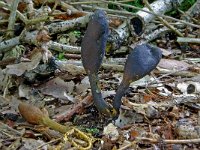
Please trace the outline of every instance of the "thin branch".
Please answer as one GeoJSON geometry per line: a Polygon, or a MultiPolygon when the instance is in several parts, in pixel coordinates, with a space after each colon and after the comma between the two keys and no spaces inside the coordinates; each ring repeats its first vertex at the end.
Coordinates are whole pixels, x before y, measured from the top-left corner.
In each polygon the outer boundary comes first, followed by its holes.
{"type": "Polygon", "coordinates": [[[14,33],[14,27],[16,19],[16,11],[18,6],[19,0],[16,0],[12,2],[11,11],[9,19],[8,29],[7,36],[12,37],[13,37],[14,33]]]}
{"type": "MultiPolygon", "coordinates": [[[[189,144],[196,143],[200,143],[200,138],[196,139],[192,139],[178,140],[167,140],[163,139],[163,142],[167,144],[186,144],[187,142],[187,144],[191,143],[189,144]]],[[[160,141],[159,139],[143,138],[137,138],[137,140],[140,140],[144,142],[157,143],[161,142],[160,141]]]]}
{"type": "Polygon", "coordinates": [[[105,11],[109,13],[122,15],[135,16],[133,13],[127,11],[117,10],[109,9],[101,7],[94,6],[96,7],[87,5],[82,5],[83,8],[95,10],[100,9],[105,11]]]}
{"type": "Polygon", "coordinates": [[[80,54],[81,52],[81,47],[71,46],[72,45],[61,44],[56,42],[50,41],[49,44],[49,48],[53,50],[59,51],[60,52],[64,52],[76,54],[80,54]]]}
{"type": "MultiPolygon", "coordinates": [[[[25,24],[27,23],[27,19],[22,13],[17,10],[16,11],[17,15],[21,21],[22,20],[25,24]]],[[[0,1],[0,7],[4,7],[11,11],[12,10],[10,5],[7,4],[2,1],[0,1]]]]}
{"type": "Polygon", "coordinates": [[[194,38],[182,37],[178,37],[177,40],[177,42],[182,43],[195,43],[200,44],[200,38],[194,38]]]}
{"type": "MultiPolygon", "coordinates": [[[[200,143],[200,139],[195,139],[179,140],[168,140],[162,139],[163,142],[167,144],[187,144],[185,143],[189,144],[189,143],[191,144],[200,143]]],[[[137,142],[148,142],[152,144],[156,144],[160,142],[160,141],[159,139],[155,139],[143,137],[138,137],[136,138],[137,142]]],[[[136,143],[136,141],[132,142],[131,142],[124,146],[118,149],[119,150],[125,150],[129,148],[130,147],[134,146],[136,143]]]]}

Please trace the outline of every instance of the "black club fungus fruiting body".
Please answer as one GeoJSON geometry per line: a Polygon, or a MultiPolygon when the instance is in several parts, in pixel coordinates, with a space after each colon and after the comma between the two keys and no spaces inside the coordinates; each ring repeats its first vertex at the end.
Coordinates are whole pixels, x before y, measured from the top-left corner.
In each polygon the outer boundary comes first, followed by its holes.
{"type": "Polygon", "coordinates": [[[117,91],[113,102],[113,106],[118,113],[121,105],[121,99],[125,92],[128,88],[130,84],[130,83],[142,78],[143,77],[148,74],[154,69],[155,69],[160,60],[162,56],[162,53],[160,49],[156,47],[151,46],[148,44],[140,44],[142,45],[137,45],[131,52],[128,56],[125,66],[124,71],[123,79],[117,91]]]}
{"type": "Polygon", "coordinates": [[[99,87],[98,80],[98,75],[97,75],[102,62],[103,58],[105,54],[105,50],[107,41],[109,28],[105,13],[101,10],[98,10],[94,12],[94,13],[88,24],[88,26],[81,45],[81,54],[83,66],[85,68],[86,72],[88,75],[90,83],[95,106],[97,107],[99,111],[107,115],[110,115],[110,111],[111,107],[103,100],[100,88],[99,87]]]}

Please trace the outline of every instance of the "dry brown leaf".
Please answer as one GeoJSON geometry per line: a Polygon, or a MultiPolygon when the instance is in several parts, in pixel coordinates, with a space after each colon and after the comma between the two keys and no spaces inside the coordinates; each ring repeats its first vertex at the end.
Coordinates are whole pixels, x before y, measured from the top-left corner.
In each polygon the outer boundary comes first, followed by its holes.
{"type": "Polygon", "coordinates": [[[121,20],[118,18],[111,18],[109,21],[109,26],[111,27],[115,27],[115,28],[122,24],[122,20],[121,20]]]}
{"type": "Polygon", "coordinates": [[[115,143],[108,138],[109,137],[103,136],[102,138],[103,142],[104,140],[103,145],[101,149],[104,150],[112,150],[115,145],[115,143]]]}
{"type": "Polygon", "coordinates": [[[161,60],[158,65],[159,67],[170,70],[175,70],[173,71],[178,70],[187,70],[192,66],[187,63],[182,61],[181,61],[170,59],[161,59],[161,60]]]}
{"type": "Polygon", "coordinates": [[[55,78],[40,86],[39,89],[42,93],[46,95],[50,95],[56,98],[58,98],[64,100],[68,100],[72,102],[75,102],[74,98],[68,94],[72,93],[75,85],[73,81],[67,82],[66,82],[60,78],[58,77],[56,78],[55,78]]]}
{"type": "Polygon", "coordinates": [[[145,94],[143,98],[144,102],[148,102],[151,101],[151,100],[156,98],[156,95],[152,94],[145,94]]]}
{"type": "Polygon", "coordinates": [[[131,130],[130,133],[130,140],[133,140],[140,135],[138,131],[136,130],[131,130]]]}
{"type": "Polygon", "coordinates": [[[111,123],[109,123],[105,128],[104,126],[103,135],[104,135],[108,137],[111,141],[114,141],[118,139],[119,137],[119,133],[116,126],[115,126],[111,123]]]}
{"type": "Polygon", "coordinates": [[[13,75],[21,76],[25,71],[29,71],[35,69],[38,65],[39,64],[42,57],[42,53],[38,50],[34,50],[34,51],[31,57],[31,61],[29,62],[22,62],[18,64],[8,65],[6,66],[7,70],[7,73],[13,75]]]}
{"type": "Polygon", "coordinates": [[[36,38],[37,42],[40,42],[38,43],[43,42],[49,42],[51,38],[49,35],[48,31],[44,29],[42,30],[40,30],[37,34],[36,38]]]}

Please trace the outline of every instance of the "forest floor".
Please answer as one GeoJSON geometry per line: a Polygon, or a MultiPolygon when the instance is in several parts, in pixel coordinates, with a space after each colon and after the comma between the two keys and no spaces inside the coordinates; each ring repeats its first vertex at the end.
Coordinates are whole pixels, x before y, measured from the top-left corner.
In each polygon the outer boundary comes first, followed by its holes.
{"type": "MultiPolygon", "coordinates": [[[[200,49],[200,4],[199,0],[185,11],[176,11],[169,16],[159,14],[153,17],[143,26],[141,24],[133,25],[133,19],[136,13],[130,12],[133,8],[124,2],[88,1],[65,2],[61,0],[55,2],[38,0],[16,1],[5,0],[0,2],[0,16],[1,20],[0,41],[0,149],[7,150],[48,149],[67,150],[84,149],[126,150],[133,149],[171,149],[175,150],[188,149],[200,149],[200,49]],[[81,56],[81,43],[89,21],[95,9],[101,9],[106,11],[109,24],[109,35],[106,47],[106,53],[101,68],[98,73],[100,86],[104,100],[111,104],[114,98],[119,85],[122,81],[125,63],[130,52],[140,43],[148,43],[161,49],[162,53],[162,58],[157,66],[152,72],[141,79],[131,83],[123,97],[119,117],[115,120],[111,117],[102,115],[94,105],[89,80],[82,65],[81,56]]],[[[154,13],[150,9],[146,14],[154,13]]],[[[146,0],[145,7],[149,6],[146,0]]],[[[137,11],[142,11],[140,7],[137,11]]]]}

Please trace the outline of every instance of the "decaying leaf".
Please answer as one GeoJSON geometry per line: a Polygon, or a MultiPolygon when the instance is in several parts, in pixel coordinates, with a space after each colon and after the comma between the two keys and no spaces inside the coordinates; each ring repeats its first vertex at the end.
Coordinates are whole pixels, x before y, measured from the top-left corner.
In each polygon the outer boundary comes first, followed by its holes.
{"type": "Polygon", "coordinates": [[[8,65],[6,66],[7,70],[7,73],[13,75],[21,76],[25,71],[29,71],[32,70],[37,67],[40,62],[40,61],[42,57],[42,53],[41,52],[36,50],[32,55],[31,60],[30,62],[22,62],[18,64],[8,65]]]}
{"type": "Polygon", "coordinates": [[[41,43],[42,42],[49,42],[51,38],[49,35],[48,31],[44,29],[40,30],[37,34],[36,38],[37,42],[41,43]]]}
{"type": "Polygon", "coordinates": [[[170,59],[161,59],[161,60],[158,65],[160,67],[164,69],[173,70],[171,71],[182,70],[188,70],[191,65],[190,65],[187,63],[183,61],[181,61],[170,59]]]}
{"type": "Polygon", "coordinates": [[[66,71],[70,74],[74,76],[78,75],[85,74],[85,71],[83,67],[78,66],[71,64],[63,63],[59,65],[60,70],[65,71],[66,71]]]}
{"type": "Polygon", "coordinates": [[[115,93],[115,90],[112,90],[108,91],[102,91],[102,97],[105,98],[106,98],[112,95],[115,95],[116,91],[115,93]]]}
{"type": "Polygon", "coordinates": [[[194,126],[192,122],[190,121],[192,120],[186,119],[182,119],[180,120],[176,123],[175,130],[178,135],[178,138],[181,139],[191,139],[200,138],[199,132],[200,128],[200,126],[194,126]]]}
{"type": "Polygon", "coordinates": [[[137,122],[137,123],[142,122],[143,122],[144,118],[144,116],[138,113],[131,111],[133,110],[127,110],[129,111],[125,110],[121,110],[120,114],[119,115],[119,116],[115,122],[115,125],[118,127],[122,128],[128,125],[133,124],[137,122]]]}
{"type": "Polygon", "coordinates": [[[105,127],[104,126],[103,134],[113,141],[117,140],[119,137],[119,133],[116,126],[115,126],[111,123],[109,124],[105,127]]]}
{"type": "Polygon", "coordinates": [[[43,150],[48,150],[48,145],[44,144],[46,143],[41,140],[39,140],[28,138],[23,138],[22,142],[25,144],[20,148],[23,149],[35,149],[35,148],[40,146],[43,145],[45,145],[40,148],[43,150]]]}
{"type": "Polygon", "coordinates": [[[82,79],[81,83],[76,84],[75,92],[78,94],[81,94],[86,92],[90,87],[90,85],[88,77],[86,77],[82,79]]]}
{"type": "Polygon", "coordinates": [[[18,87],[19,93],[19,97],[22,97],[28,99],[30,98],[30,95],[31,87],[28,86],[24,84],[20,84],[19,89],[18,87]]]}
{"type": "Polygon", "coordinates": [[[73,91],[75,85],[73,81],[67,82],[63,81],[61,78],[57,77],[58,78],[55,78],[40,86],[39,89],[42,93],[46,95],[50,95],[56,98],[58,98],[64,100],[68,100],[72,102],[75,102],[74,98],[70,95],[73,91]]]}

